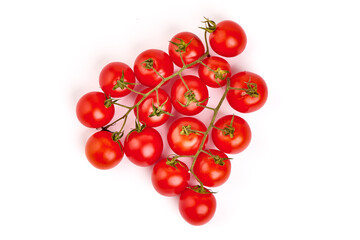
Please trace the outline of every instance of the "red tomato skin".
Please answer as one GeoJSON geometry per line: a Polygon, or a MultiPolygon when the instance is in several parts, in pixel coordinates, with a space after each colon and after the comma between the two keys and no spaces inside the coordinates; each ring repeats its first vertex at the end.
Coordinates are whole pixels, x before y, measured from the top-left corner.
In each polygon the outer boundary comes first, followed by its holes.
{"type": "MultiPolygon", "coordinates": [[[[248,124],[245,120],[238,116],[234,116],[233,126],[235,129],[234,136],[232,139],[229,135],[225,136],[222,131],[214,128],[212,130],[212,139],[216,147],[221,151],[226,153],[233,154],[239,153],[246,149],[246,147],[250,144],[251,138],[251,132],[250,128],[248,124]]],[[[216,121],[214,125],[218,128],[223,129],[230,125],[233,115],[226,115],[216,121]]]]}
{"type": "Polygon", "coordinates": [[[247,88],[247,82],[253,83],[257,83],[257,91],[260,95],[257,97],[253,97],[247,94],[242,90],[230,90],[226,96],[229,103],[232,108],[242,113],[248,113],[256,111],[262,107],[266,103],[268,96],[268,89],[266,83],[263,78],[256,74],[251,72],[240,72],[232,76],[230,82],[230,86],[236,88],[247,88]]]}
{"type": "MultiPolygon", "coordinates": [[[[231,164],[229,159],[223,160],[224,165],[217,164],[211,156],[205,153],[201,152],[197,158],[193,169],[195,174],[204,185],[208,187],[217,187],[225,183],[228,179],[230,175],[231,169],[231,164]]],[[[204,150],[213,154],[213,155],[217,155],[221,158],[228,158],[226,154],[218,150],[214,149],[204,150]]]]}
{"type": "Polygon", "coordinates": [[[176,167],[166,164],[167,160],[166,158],[157,162],[154,167],[152,173],[152,183],[156,191],[160,194],[164,196],[175,196],[179,194],[187,188],[190,177],[189,170],[185,163],[181,162],[176,164],[176,167]]]}
{"type": "Polygon", "coordinates": [[[95,167],[103,170],[112,168],[119,164],[122,159],[124,154],[122,145],[120,141],[117,142],[113,141],[111,137],[112,133],[107,131],[100,131],[95,133],[88,139],[86,144],[85,149],[86,156],[89,162],[95,167]]]}
{"type": "Polygon", "coordinates": [[[115,110],[113,105],[108,108],[105,107],[104,103],[106,99],[105,94],[101,92],[89,92],[81,97],[78,101],[76,108],[76,112],[78,120],[85,126],[91,128],[99,128],[104,126],[110,122],[114,115],[115,110]]]}
{"type": "Polygon", "coordinates": [[[225,85],[228,77],[231,77],[231,69],[230,64],[224,59],[216,56],[213,56],[203,59],[203,63],[209,67],[214,70],[217,70],[219,67],[222,71],[223,70],[229,71],[225,76],[223,80],[222,80],[218,78],[215,79],[215,73],[211,71],[206,67],[204,65],[200,65],[198,69],[198,73],[201,80],[208,86],[214,88],[220,88],[220,87],[225,85]]]}
{"type": "MultiPolygon", "coordinates": [[[[124,63],[120,62],[111,62],[104,67],[100,73],[99,79],[99,83],[101,88],[108,97],[110,96],[114,98],[119,98],[127,95],[132,92],[128,89],[124,88],[125,89],[117,88],[114,91],[113,88],[117,82],[122,76],[122,75],[124,71],[124,81],[127,82],[131,83],[135,83],[135,77],[134,73],[130,67],[124,63]]],[[[128,88],[134,89],[134,85],[130,84],[126,86],[130,87],[128,88]]]]}
{"type": "Polygon", "coordinates": [[[209,193],[200,193],[196,192],[189,188],[187,188],[180,194],[179,205],[179,210],[182,217],[189,223],[196,226],[203,225],[209,222],[213,217],[215,213],[216,209],[216,200],[213,194],[206,189],[209,193]]]}
{"type": "Polygon", "coordinates": [[[128,134],[125,139],[124,146],[124,150],[126,155],[131,162],[138,166],[144,167],[149,166],[155,163],[160,157],[162,153],[163,147],[163,142],[160,133],[154,129],[149,127],[145,127],[140,133],[134,131],[128,134]]]}
{"type": "Polygon", "coordinates": [[[134,72],[136,77],[139,82],[146,86],[150,87],[154,87],[158,85],[162,80],[162,78],[156,74],[156,72],[151,69],[145,69],[143,62],[151,58],[153,59],[153,67],[162,77],[166,78],[173,74],[174,70],[174,66],[172,61],[169,55],[161,50],[154,49],[150,49],[144,51],[139,55],[137,57],[134,64],[134,72]]]}
{"type": "MultiPolygon", "coordinates": [[[[156,127],[160,126],[166,122],[169,118],[170,116],[166,114],[162,114],[159,116],[155,116],[149,117],[149,115],[154,112],[153,111],[152,102],[158,108],[156,93],[154,90],[142,103],[139,104],[139,121],[145,124],[149,127],[156,127]]],[[[167,99],[167,101],[165,104],[162,109],[167,112],[171,113],[172,111],[172,107],[171,100],[167,93],[163,90],[162,89],[158,89],[159,102],[161,106],[167,99]]],[[[135,100],[135,104],[140,101],[143,97],[143,96],[139,94],[136,98],[135,100]]],[[[142,93],[146,93],[153,89],[151,88],[147,88],[142,91],[142,93]]],[[[135,116],[137,116],[137,111],[135,107],[134,112],[135,116]]]]}
{"type": "MultiPolygon", "coordinates": [[[[181,106],[178,101],[185,105],[188,102],[184,95],[188,90],[179,77],[173,84],[171,91],[171,101],[174,107],[179,113],[190,116],[195,115],[199,113],[204,110],[205,107],[197,106],[195,102],[190,103],[190,105],[186,107],[181,106]]],[[[208,89],[204,83],[198,77],[191,75],[186,75],[182,77],[188,86],[191,91],[193,91],[195,95],[195,99],[201,102],[209,97],[208,89]]],[[[207,100],[200,104],[206,106],[209,100],[207,100]]]]}
{"type": "MultiPolygon", "coordinates": [[[[205,132],[207,129],[203,123],[197,119],[192,117],[183,117],[174,121],[169,128],[168,134],[167,135],[167,139],[170,147],[176,154],[181,155],[194,155],[198,150],[201,144],[203,138],[203,134],[199,134],[192,133],[187,136],[180,134],[183,126],[191,125],[191,129],[205,132]]],[[[204,148],[209,138],[206,138],[203,148],[204,148]]]]}
{"type": "MultiPolygon", "coordinates": [[[[201,57],[205,52],[205,48],[202,42],[199,37],[194,34],[190,32],[181,32],[177,34],[171,39],[171,41],[176,43],[180,43],[180,40],[176,39],[177,38],[178,38],[182,39],[185,43],[189,43],[191,40],[191,43],[186,47],[186,51],[181,53],[183,57],[183,59],[186,65],[187,65],[195,61],[201,57]]],[[[179,48],[178,47],[171,43],[169,43],[168,51],[170,56],[172,60],[177,66],[182,67],[183,67],[183,64],[180,57],[180,53],[175,50],[179,48]]],[[[190,67],[190,68],[194,67],[198,64],[196,64],[190,67]]]]}
{"type": "Polygon", "coordinates": [[[235,22],[228,20],[220,22],[216,25],[216,30],[209,35],[209,42],[212,49],[218,54],[225,57],[234,57],[240,54],[246,48],[247,38],[245,33],[241,26],[235,22]]]}

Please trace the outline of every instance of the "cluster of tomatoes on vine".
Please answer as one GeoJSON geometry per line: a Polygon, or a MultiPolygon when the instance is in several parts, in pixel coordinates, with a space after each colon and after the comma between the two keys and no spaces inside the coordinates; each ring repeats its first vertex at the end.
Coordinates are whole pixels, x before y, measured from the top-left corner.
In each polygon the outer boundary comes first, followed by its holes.
{"type": "Polygon", "coordinates": [[[168,53],[155,49],[146,50],[138,55],[132,68],[121,62],[113,62],[106,65],[100,73],[99,81],[102,92],[90,92],[82,96],[77,103],[76,111],[79,121],[87,127],[99,129],[87,141],[85,148],[86,157],[93,166],[100,169],[109,169],[114,167],[122,160],[124,153],[130,161],[139,166],[149,166],[154,165],[152,173],[152,183],[157,192],[165,196],[175,196],[180,194],[179,209],[182,216],[189,224],[200,225],[207,223],[215,214],[216,202],[213,192],[205,187],[217,187],[225,183],[229,177],[231,169],[230,158],[225,154],[235,154],[241,152],[249,145],[251,138],[251,131],[247,122],[241,117],[234,115],[227,115],[217,118],[219,110],[225,98],[234,109],[242,113],[249,113],[257,110],[265,104],[267,97],[267,86],[263,79],[255,73],[243,72],[232,74],[230,64],[222,57],[235,57],[245,50],[247,40],[244,30],[237,23],[228,20],[217,23],[206,18],[204,30],[205,46],[198,36],[190,32],[179,32],[169,42],[168,53]],[[163,149],[163,139],[156,129],[170,119],[172,122],[167,133],[167,141],[174,154],[161,159],[163,149]],[[211,107],[207,105],[209,97],[208,87],[217,88],[224,90],[217,106],[211,107]],[[207,127],[199,118],[191,117],[206,109],[213,112],[210,123],[207,127]],[[130,105],[119,103],[119,99],[131,93],[137,94],[135,102],[130,105]],[[125,124],[132,111],[136,117],[134,129],[127,131],[125,124]],[[114,116],[115,110],[114,105],[127,109],[124,115],[110,123],[114,116]],[[187,68],[197,68],[199,76],[182,74],[187,68]],[[210,134],[216,149],[207,149],[206,144],[210,134]],[[160,87],[171,81],[172,83],[170,95],[160,87]],[[173,109],[186,116],[175,119],[171,119],[173,109]],[[199,184],[193,186],[189,186],[190,174],[194,177],[199,184]],[[186,157],[192,159],[191,167],[179,159],[186,157]],[[114,126],[121,121],[118,131],[112,131],[108,129],[114,126]],[[141,91],[135,90],[135,86],[140,84],[147,87],[141,91]],[[212,50],[220,56],[209,56],[209,44],[212,50]],[[174,64],[181,68],[174,73],[174,64]],[[123,137],[124,146],[119,140],[123,137]]]}

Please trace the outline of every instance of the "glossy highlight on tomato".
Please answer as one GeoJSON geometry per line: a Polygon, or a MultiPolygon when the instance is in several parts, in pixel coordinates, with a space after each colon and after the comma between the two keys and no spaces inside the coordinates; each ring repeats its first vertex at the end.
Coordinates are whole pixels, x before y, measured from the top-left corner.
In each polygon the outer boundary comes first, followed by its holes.
{"type": "Polygon", "coordinates": [[[231,164],[228,156],[224,153],[218,150],[214,149],[210,149],[200,153],[195,163],[193,170],[195,174],[204,185],[208,187],[217,187],[225,183],[230,176],[231,168],[231,164]]]}
{"type": "Polygon", "coordinates": [[[256,74],[251,72],[240,72],[236,74],[231,77],[230,86],[234,88],[243,89],[256,88],[257,95],[253,96],[250,91],[249,95],[245,90],[238,90],[230,89],[226,97],[231,107],[236,110],[242,113],[248,113],[256,111],[262,107],[265,104],[268,97],[268,89],[266,83],[263,78],[256,74]]]}
{"type": "Polygon", "coordinates": [[[86,144],[85,149],[86,156],[89,162],[95,167],[99,169],[110,169],[114,167],[119,164],[122,159],[124,154],[122,145],[120,141],[115,142],[112,138],[112,133],[107,131],[100,131],[95,133],[88,139],[86,144]]]}
{"type": "Polygon", "coordinates": [[[190,177],[189,170],[185,163],[179,160],[175,160],[172,163],[172,159],[168,159],[164,158],[156,163],[153,169],[152,174],[152,183],[156,191],[160,194],[166,196],[175,196],[179,194],[187,188],[190,177]]]}
{"type": "MultiPolygon", "coordinates": [[[[168,142],[170,147],[176,154],[183,155],[191,155],[195,154],[198,150],[200,146],[203,139],[203,133],[195,132],[190,131],[192,130],[205,132],[207,128],[205,126],[202,122],[195,118],[191,117],[183,117],[174,121],[171,125],[168,132],[167,137],[168,142]]],[[[203,147],[205,147],[206,143],[208,139],[206,137],[205,142],[203,147]]]]}
{"type": "Polygon", "coordinates": [[[187,84],[187,88],[180,77],[173,83],[171,91],[171,101],[175,109],[182,114],[187,115],[195,115],[199,113],[205,109],[202,107],[207,105],[209,96],[208,90],[206,86],[198,77],[191,75],[187,75],[183,76],[183,81],[187,84]],[[199,104],[203,106],[199,106],[199,104]]]}
{"type": "MultiPolygon", "coordinates": [[[[169,44],[168,51],[170,56],[172,60],[177,66],[182,67],[183,65],[182,60],[181,62],[180,52],[181,50],[181,55],[186,65],[191,63],[195,61],[201,57],[205,52],[205,48],[202,42],[199,37],[194,34],[190,32],[181,32],[177,34],[171,39],[171,40],[169,44]],[[177,46],[176,44],[180,45],[181,46],[177,46]]],[[[189,68],[196,66],[196,64],[192,66],[189,68]]]]}
{"type": "Polygon", "coordinates": [[[125,85],[131,89],[134,89],[135,83],[135,77],[134,73],[130,67],[124,63],[120,62],[111,62],[104,67],[101,72],[99,77],[99,81],[101,89],[103,90],[107,97],[119,98],[127,95],[132,92],[123,86],[123,90],[119,85],[119,81],[123,81],[124,84],[127,83],[130,83],[125,85]]]}
{"type": "Polygon", "coordinates": [[[218,54],[225,57],[234,57],[240,54],[245,49],[247,42],[247,38],[245,33],[241,26],[235,22],[228,20],[220,22],[216,25],[216,30],[210,34],[209,38],[209,42],[212,49],[218,54]]]}
{"type": "Polygon", "coordinates": [[[113,105],[107,108],[105,107],[104,103],[106,99],[105,94],[101,92],[89,92],[81,97],[78,101],[76,108],[76,114],[78,119],[81,123],[87,127],[92,128],[97,128],[102,127],[109,123],[114,116],[115,110],[113,105]]]}
{"type": "Polygon", "coordinates": [[[196,226],[203,225],[209,222],[215,214],[216,208],[216,200],[213,194],[208,189],[204,188],[205,193],[200,193],[190,188],[200,189],[198,187],[192,186],[192,187],[185,189],[180,196],[179,203],[179,210],[182,217],[189,223],[196,226]]]}
{"type": "Polygon", "coordinates": [[[174,70],[174,66],[172,61],[169,55],[163,51],[155,49],[144,50],[141,54],[139,54],[135,61],[134,66],[134,72],[136,77],[139,82],[146,86],[150,87],[154,87],[160,83],[163,80],[162,77],[166,78],[173,74],[174,70]],[[147,69],[145,66],[147,65],[143,62],[152,58],[153,63],[152,64],[153,68],[162,76],[160,76],[152,69],[147,69]]]}
{"type": "Polygon", "coordinates": [[[137,165],[142,167],[149,166],[155,163],[160,157],[162,153],[163,149],[163,142],[161,136],[158,131],[150,127],[145,127],[139,132],[135,130],[131,132],[126,136],[124,144],[124,150],[126,155],[130,161],[137,165]]]}
{"type": "Polygon", "coordinates": [[[249,126],[247,122],[242,118],[235,115],[226,115],[216,121],[214,125],[215,126],[212,130],[212,139],[215,145],[220,151],[231,154],[235,154],[241,152],[246,149],[246,147],[250,144],[251,138],[251,131],[249,126]],[[221,131],[218,129],[223,129],[226,131],[221,131]]]}

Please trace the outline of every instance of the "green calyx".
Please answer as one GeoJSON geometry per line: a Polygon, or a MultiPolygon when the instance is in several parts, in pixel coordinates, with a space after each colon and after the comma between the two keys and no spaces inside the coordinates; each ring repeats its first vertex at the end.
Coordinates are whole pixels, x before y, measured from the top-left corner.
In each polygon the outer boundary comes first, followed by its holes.
{"type": "Polygon", "coordinates": [[[195,185],[197,186],[193,186],[191,187],[189,186],[188,188],[198,193],[203,194],[212,194],[217,192],[210,191],[206,189],[203,186],[199,185],[195,185]]]}
{"type": "Polygon", "coordinates": [[[119,88],[122,90],[126,88],[127,85],[135,85],[135,83],[126,82],[124,78],[124,71],[122,71],[122,76],[118,79],[116,83],[112,89],[115,90],[119,88]]]}
{"type": "Polygon", "coordinates": [[[215,76],[215,80],[216,79],[224,80],[229,72],[230,71],[224,70],[223,70],[220,68],[218,68],[218,69],[214,71],[215,76]]]}
{"type": "Polygon", "coordinates": [[[124,133],[123,131],[119,132],[113,132],[111,136],[112,140],[116,142],[120,140],[122,137],[124,133]]]}
{"type": "Polygon", "coordinates": [[[216,23],[212,20],[211,20],[208,18],[204,17],[205,19],[205,21],[201,21],[205,24],[205,27],[199,27],[202,29],[210,33],[214,32],[216,29],[216,23]]]}
{"type": "Polygon", "coordinates": [[[225,136],[230,136],[230,138],[233,138],[234,136],[235,128],[233,126],[233,121],[235,116],[234,114],[231,120],[230,125],[226,124],[226,126],[222,131],[225,136]]]}
{"type": "Polygon", "coordinates": [[[248,95],[252,97],[259,97],[259,94],[257,90],[257,84],[253,82],[251,82],[251,77],[250,77],[248,82],[246,82],[246,88],[229,88],[235,90],[240,90],[245,91],[242,94],[242,96],[248,95]]]}
{"type": "Polygon", "coordinates": [[[143,62],[142,63],[145,69],[152,69],[153,68],[154,60],[151,58],[148,59],[143,62]]]}
{"type": "Polygon", "coordinates": [[[174,42],[172,41],[168,41],[177,47],[178,48],[174,50],[177,52],[186,52],[186,48],[189,46],[193,39],[191,39],[187,44],[183,39],[179,38],[174,38],[180,41],[179,42],[179,43],[174,42]]]}
{"type": "Polygon", "coordinates": [[[167,101],[165,101],[159,106],[155,106],[154,102],[152,102],[152,104],[153,112],[148,116],[151,117],[158,116],[158,117],[162,115],[163,114],[170,115],[168,116],[173,116],[172,114],[164,110],[163,109],[164,105],[167,103],[168,99],[165,100],[167,101]]]}
{"type": "Polygon", "coordinates": [[[183,125],[182,128],[181,132],[180,130],[180,135],[184,135],[188,136],[192,133],[198,134],[199,136],[200,132],[199,131],[191,129],[191,125],[183,125]]]}
{"type": "Polygon", "coordinates": [[[182,103],[178,100],[177,100],[179,104],[183,107],[187,107],[193,102],[198,102],[196,98],[196,97],[195,93],[191,90],[187,90],[189,91],[185,92],[184,96],[186,100],[186,103],[184,104],[182,103]]]}

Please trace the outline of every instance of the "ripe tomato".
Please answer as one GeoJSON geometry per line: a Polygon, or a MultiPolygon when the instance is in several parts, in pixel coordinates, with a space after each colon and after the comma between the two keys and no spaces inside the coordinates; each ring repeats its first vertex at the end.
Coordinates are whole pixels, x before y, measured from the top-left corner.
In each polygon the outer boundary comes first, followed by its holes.
{"type": "Polygon", "coordinates": [[[166,196],[175,196],[181,193],[188,186],[188,182],[190,178],[189,170],[185,163],[178,160],[171,161],[172,159],[169,161],[165,158],[156,163],[153,169],[152,174],[152,183],[156,191],[160,194],[166,196]]]}
{"type": "Polygon", "coordinates": [[[126,137],[124,144],[124,150],[126,155],[130,161],[139,166],[148,166],[154,164],[160,157],[162,153],[163,147],[163,142],[161,136],[158,131],[150,127],[144,127],[139,133],[135,130],[129,133],[126,137]]]}
{"type": "Polygon", "coordinates": [[[215,213],[216,209],[216,200],[212,192],[211,194],[208,189],[204,188],[204,193],[197,192],[200,187],[192,187],[196,189],[194,190],[190,188],[185,189],[180,196],[179,205],[179,209],[180,213],[185,220],[189,223],[193,225],[201,225],[205,224],[211,220],[215,213]]]}
{"type": "Polygon", "coordinates": [[[247,41],[246,35],[244,31],[240,25],[232,21],[227,20],[218,23],[214,32],[210,33],[209,40],[210,45],[213,50],[218,54],[225,57],[233,57],[239,55],[245,49],[247,41]]]}
{"type": "MultiPolygon", "coordinates": [[[[166,92],[162,89],[158,89],[158,99],[155,91],[153,92],[142,101],[139,105],[138,114],[139,112],[139,121],[143,123],[149,127],[156,127],[161,125],[165,123],[169,119],[170,115],[167,114],[172,112],[172,106],[170,98],[166,92]],[[159,100],[159,105],[158,103],[159,100]]],[[[142,95],[138,95],[135,101],[135,104],[141,100],[143,96],[142,95]]],[[[144,90],[143,89],[142,93],[146,93],[153,89],[152,88],[148,88],[144,90]]],[[[135,107],[134,112],[137,117],[137,111],[135,107]]]]}
{"type": "Polygon", "coordinates": [[[183,79],[188,87],[188,89],[184,84],[180,77],[174,82],[171,91],[171,100],[174,107],[177,111],[185,115],[195,115],[201,112],[205,108],[197,105],[198,103],[206,107],[208,101],[209,95],[208,90],[206,86],[198,77],[191,75],[183,76],[183,79]]]}
{"type": "Polygon", "coordinates": [[[174,70],[174,66],[172,61],[169,55],[161,50],[154,49],[150,49],[141,53],[136,59],[134,65],[134,72],[136,77],[140,83],[149,87],[154,87],[160,83],[163,79],[153,70],[149,67],[152,65],[155,70],[164,78],[168,77],[173,74],[174,70]],[[148,62],[149,58],[151,60],[148,62]]]}
{"type": "Polygon", "coordinates": [[[95,133],[88,139],[86,144],[85,149],[86,156],[89,162],[95,167],[99,169],[109,169],[114,167],[119,164],[123,157],[123,147],[120,141],[116,142],[112,140],[112,133],[107,131],[100,131],[95,133]]]}
{"type": "Polygon", "coordinates": [[[76,111],[77,117],[81,123],[87,127],[92,128],[98,128],[104,126],[110,122],[114,115],[115,110],[113,105],[107,108],[105,107],[104,103],[106,99],[105,94],[101,92],[89,92],[81,97],[78,102],[76,107],[76,111]]]}
{"type": "MultiPolygon", "coordinates": [[[[200,146],[203,139],[203,134],[198,132],[194,132],[194,130],[197,131],[205,132],[207,129],[203,123],[196,118],[188,117],[182,117],[173,122],[168,131],[167,137],[170,148],[177,154],[182,155],[194,155],[198,150],[200,146]]],[[[208,139],[206,137],[204,148],[208,139]]]]}
{"type": "Polygon", "coordinates": [[[267,99],[268,95],[268,91],[267,86],[264,80],[258,75],[254,73],[248,72],[239,72],[231,77],[230,86],[234,88],[239,88],[239,90],[230,89],[226,97],[231,107],[240,112],[244,113],[248,113],[253,112],[261,108],[265,103],[267,99]]]}
{"type": "Polygon", "coordinates": [[[212,130],[212,139],[216,147],[220,150],[226,153],[233,154],[238,153],[242,151],[249,145],[251,138],[251,132],[250,128],[248,124],[245,120],[240,117],[233,115],[226,115],[216,121],[215,126],[212,130]],[[218,130],[223,128],[223,131],[218,130]]]}
{"type": "Polygon", "coordinates": [[[225,85],[228,77],[231,77],[231,68],[229,63],[224,59],[219,57],[213,56],[211,57],[206,58],[202,61],[205,65],[209,66],[200,65],[198,69],[198,73],[201,80],[208,86],[214,88],[218,88],[225,85]],[[214,70],[215,72],[211,71],[210,69],[214,70]]]}
{"type": "Polygon", "coordinates": [[[230,175],[231,169],[231,165],[230,161],[227,156],[227,155],[220,151],[215,149],[209,150],[204,150],[210,154],[201,152],[197,158],[193,169],[195,174],[204,185],[210,187],[218,187],[226,182],[230,175]]]}
{"type": "Polygon", "coordinates": [[[119,62],[113,62],[106,65],[102,70],[99,77],[99,82],[101,88],[108,97],[110,96],[114,98],[118,98],[127,95],[132,91],[124,87],[126,83],[131,83],[127,85],[129,88],[133,89],[135,85],[135,77],[133,72],[131,68],[127,65],[123,63],[119,62]]]}
{"type": "MultiPolygon", "coordinates": [[[[205,53],[205,49],[203,44],[199,37],[194,34],[190,32],[181,32],[173,36],[169,44],[168,51],[170,56],[172,60],[177,66],[182,67],[183,65],[180,55],[180,50],[184,61],[186,65],[190,64],[198,59],[205,53]]],[[[194,65],[190,67],[197,66],[194,65]]]]}

